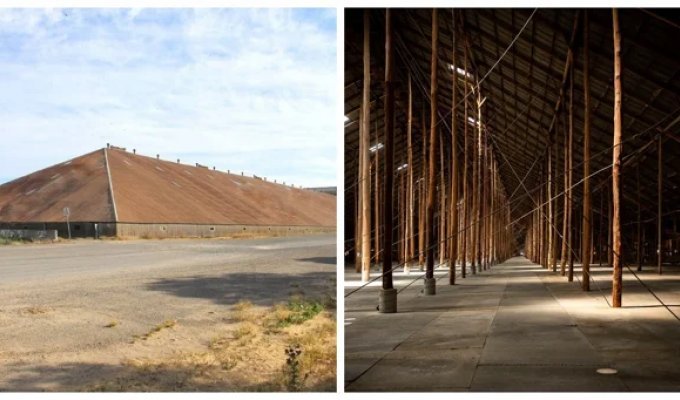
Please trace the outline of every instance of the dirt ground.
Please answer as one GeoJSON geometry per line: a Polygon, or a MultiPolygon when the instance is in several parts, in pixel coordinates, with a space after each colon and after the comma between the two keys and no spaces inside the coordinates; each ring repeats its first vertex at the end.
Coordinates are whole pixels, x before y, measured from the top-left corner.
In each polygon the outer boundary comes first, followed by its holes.
{"type": "MultiPolygon", "coordinates": [[[[316,236],[241,240],[180,240],[103,242],[85,241],[73,244],[9,246],[0,247],[0,391],[152,390],[279,390],[286,363],[285,346],[305,335],[304,330],[335,330],[335,235],[316,236]],[[279,329],[249,329],[235,311],[233,306],[246,304],[254,315],[272,315],[292,298],[303,299],[326,305],[326,311],[300,324],[279,329]],[[242,351],[259,341],[280,344],[259,371],[244,376],[234,362],[219,362],[226,349],[242,351]],[[196,368],[206,370],[197,376],[196,368]]],[[[303,390],[335,390],[335,378],[307,376],[303,390]]],[[[331,345],[333,370],[335,362],[334,337],[331,345]]],[[[325,358],[331,356],[323,349],[325,358]]]]}

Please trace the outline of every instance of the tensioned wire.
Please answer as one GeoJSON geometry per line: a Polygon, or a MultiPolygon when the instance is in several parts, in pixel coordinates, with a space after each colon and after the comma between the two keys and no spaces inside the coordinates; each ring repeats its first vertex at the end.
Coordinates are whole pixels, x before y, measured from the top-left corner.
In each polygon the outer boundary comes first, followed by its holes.
{"type": "MultiPolygon", "coordinates": [[[[446,242],[456,235],[467,230],[470,226],[480,223],[484,219],[488,218],[503,208],[507,207],[507,203],[476,221],[466,226],[455,234],[442,239],[415,255],[419,256],[428,250],[434,248],[444,242],[446,242]]],[[[515,219],[509,223],[493,232],[494,234],[508,228],[550,202],[566,194],[568,190],[566,187],[563,191],[537,206],[529,212],[515,219]]],[[[633,272],[628,264],[624,262],[627,268],[636,278],[655,298],[664,307],[680,322],[680,319],[637,275],[633,272]]],[[[364,288],[373,282],[381,278],[386,274],[404,266],[405,262],[395,266],[389,270],[370,280],[363,285],[346,294],[346,298],[364,288]]],[[[620,142],[618,146],[622,146],[625,142],[633,139],[645,133],[659,125],[675,113],[679,108],[657,122],[648,128],[620,142]]],[[[643,146],[621,158],[621,162],[636,155],[646,148],[643,146]]],[[[613,166],[608,165],[592,173],[587,177],[589,178],[607,170],[613,166]]],[[[609,148],[590,157],[598,156],[612,149],[617,145],[614,145],[609,148]]],[[[570,190],[581,184],[585,177],[569,187],[570,190]]],[[[569,250],[573,255],[579,257],[569,243],[567,243],[569,250]]],[[[601,288],[589,273],[589,278],[593,281],[600,292],[602,293],[601,288]]],[[[607,304],[611,307],[607,297],[602,294],[607,304]]],[[[420,276],[409,283],[408,286],[421,278],[420,276]]],[[[557,233],[563,240],[562,236],[556,228],[557,233]]],[[[587,161],[585,160],[576,167],[587,161]]],[[[602,183],[598,186],[602,187],[602,183]]],[[[577,280],[580,281],[577,275],[577,280]]],[[[539,187],[545,185],[541,184],[539,187]]]]}
{"type": "MultiPolygon", "coordinates": [[[[527,19],[522,27],[501,55],[483,77],[474,84],[473,90],[461,99],[455,106],[456,109],[462,104],[467,101],[467,98],[474,93],[474,89],[480,90],[480,85],[490,74],[497,66],[517,40],[531,20],[538,9],[539,8],[535,8],[532,13],[527,19]]],[[[443,120],[446,126],[446,122],[445,119],[450,115],[451,111],[447,111],[444,115],[439,115],[439,121],[435,124],[440,124],[443,120]]],[[[345,192],[353,188],[361,183],[362,179],[360,179],[345,189],[345,192]]],[[[430,99],[426,89],[421,88],[425,93],[426,99],[430,99]]],[[[408,57],[402,57],[407,62],[412,58],[408,57]]],[[[457,73],[456,70],[452,71],[454,78],[457,73]]],[[[438,58],[438,62],[441,62],[439,55],[438,58]]],[[[467,76],[465,82],[468,83],[467,76]]],[[[415,84],[418,86],[422,86],[417,83],[415,84]]],[[[533,98],[533,94],[530,99],[533,98]]],[[[416,26],[420,26],[416,24],[416,26]]]]}

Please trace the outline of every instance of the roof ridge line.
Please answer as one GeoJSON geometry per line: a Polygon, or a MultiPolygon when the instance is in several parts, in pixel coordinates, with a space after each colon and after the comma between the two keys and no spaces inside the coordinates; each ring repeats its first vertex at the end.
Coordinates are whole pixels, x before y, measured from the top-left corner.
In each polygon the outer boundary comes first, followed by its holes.
{"type": "Polygon", "coordinates": [[[110,196],[113,208],[114,218],[114,222],[118,222],[118,216],[117,211],[114,194],[111,175],[109,163],[108,159],[107,150],[108,149],[104,148],[105,164],[107,172],[108,180],[108,184],[110,196]]]}
{"type": "MultiPolygon", "coordinates": [[[[194,164],[202,165],[200,167],[196,165],[192,165],[192,163],[180,163],[158,157],[155,158],[152,156],[141,154],[134,152],[130,153],[122,148],[108,148],[108,150],[113,150],[124,153],[126,156],[133,157],[139,157],[146,158],[150,160],[169,164],[175,166],[179,165],[179,166],[203,171],[207,170],[208,171],[241,178],[249,179],[280,186],[285,188],[297,190],[310,191],[309,188],[306,188],[301,185],[297,188],[292,182],[290,185],[286,185],[284,181],[277,182],[278,178],[274,181],[265,179],[267,178],[263,176],[258,176],[253,172],[251,172],[253,176],[245,175],[245,171],[241,171],[241,176],[237,173],[231,172],[231,169],[224,170],[222,169],[217,169],[214,165],[211,170],[210,166],[194,162],[194,164]]],[[[322,193],[320,192],[311,191],[315,193],[322,193]]]]}

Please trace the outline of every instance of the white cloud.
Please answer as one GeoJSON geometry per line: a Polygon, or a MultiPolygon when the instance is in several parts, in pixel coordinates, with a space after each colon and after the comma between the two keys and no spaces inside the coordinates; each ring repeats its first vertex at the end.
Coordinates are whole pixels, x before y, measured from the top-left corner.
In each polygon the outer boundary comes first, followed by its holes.
{"type": "Polygon", "coordinates": [[[309,15],[307,11],[283,9],[229,10],[208,9],[186,10],[0,10],[0,120],[0,181],[20,176],[54,163],[104,146],[106,142],[138,149],[140,153],[209,164],[212,159],[220,169],[244,169],[260,175],[272,171],[272,178],[304,185],[335,185],[335,82],[336,76],[334,15],[327,11],[309,15]],[[183,157],[195,154],[194,160],[183,157]],[[261,156],[277,153],[277,157],[261,156]]]}

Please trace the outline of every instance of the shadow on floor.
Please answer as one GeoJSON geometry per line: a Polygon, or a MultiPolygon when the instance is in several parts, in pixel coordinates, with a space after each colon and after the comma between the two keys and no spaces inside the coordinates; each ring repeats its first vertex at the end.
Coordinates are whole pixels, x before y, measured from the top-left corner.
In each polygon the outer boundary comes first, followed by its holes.
{"type": "MultiPolygon", "coordinates": [[[[63,363],[54,365],[21,366],[17,376],[8,378],[0,387],[0,391],[21,392],[67,391],[124,392],[216,392],[239,391],[285,391],[285,380],[280,376],[273,376],[254,382],[230,376],[226,373],[217,377],[205,375],[193,365],[182,366],[161,364],[147,368],[124,365],[113,365],[89,363],[63,363]]],[[[310,391],[335,391],[335,379],[328,379],[306,389],[310,391]]]]}
{"type": "Polygon", "coordinates": [[[206,276],[157,280],[145,286],[148,290],[157,291],[180,297],[206,299],[212,300],[215,304],[232,305],[243,300],[248,300],[256,305],[269,306],[277,302],[284,301],[291,295],[295,293],[302,294],[308,297],[316,297],[335,293],[335,273],[333,269],[327,272],[311,272],[292,275],[275,273],[230,273],[220,276],[204,277],[206,276]]]}

